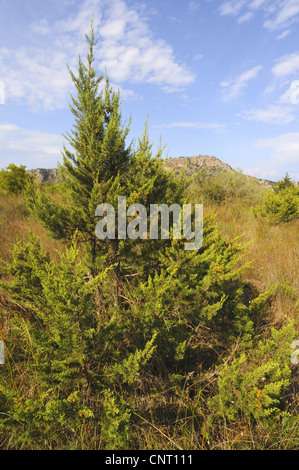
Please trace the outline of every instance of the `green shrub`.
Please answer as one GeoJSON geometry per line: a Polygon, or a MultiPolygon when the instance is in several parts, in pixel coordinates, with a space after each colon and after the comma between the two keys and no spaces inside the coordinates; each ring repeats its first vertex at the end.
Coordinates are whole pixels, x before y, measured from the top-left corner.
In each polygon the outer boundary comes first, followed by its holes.
{"type": "Polygon", "coordinates": [[[255,178],[247,176],[237,171],[230,172],[226,171],[223,171],[215,175],[210,175],[203,170],[201,170],[194,177],[190,178],[190,185],[187,191],[193,194],[193,199],[200,200],[206,203],[210,203],[219,205],[226,202],[241,201],[247,205],[251,206],[258,203],[263,196],[265,189],[261,183],[255,178]]]}
{"type": "Polygon", "coordinates": [[[218,380],[218,394],[209,400],[209,405],[218,419],[226,419],[232,422],[244,418],[248,421],[253,418],[258,422],[262,421],[264,425],[270,426],[285,415],[280,405],[283,392],[290,383],[291,371],[290,346],[296,334],[293,324],[284,326],[281,330],[271,329],[271,338],[259,342],[253,349],[244,351],[230,363],[221,368],[218,380]]]}
{"type": "Polygon", "coordinates": [[[269,221],[274,224],[285,223],[290,222],[299,217],[299,187],[293,182],[291,181],[287,174],[283,180],[278,182],[277,186],[274,187],[273,191],[268,191],[265,197],[262,205],[255,208],[254,212],[256,216],[264,216],[268,217],[269,221]]]}
{"type": "Polygon", "coordinates": [[[0,188],[4,189],[10,193],[17,193],[22,192],[26,185],[28,180],[32,179],[27,173],[24,165],[20,165],[19,167],[12,163],[12,164],[8,165],[6,169],[0,170],[0,188]]]}

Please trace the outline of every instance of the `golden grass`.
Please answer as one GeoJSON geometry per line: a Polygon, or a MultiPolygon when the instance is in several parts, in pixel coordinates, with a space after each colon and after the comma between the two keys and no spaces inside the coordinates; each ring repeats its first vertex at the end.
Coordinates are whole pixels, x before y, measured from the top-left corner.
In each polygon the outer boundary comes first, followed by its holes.
{"type": "Polygon", "coordinates": [[[299,274],[299,245],[298,241],[299,225],[298,219],[287,224],[271,225],[267,219],[263,218],[258,219],[254,217],[251,208],[239,201],[231,201],[222,206],[206,206],[206,214],[212,211],[216,212],[216,220],[223,235],[229,240],[242,236],[242,240],[245,245],[249,243],[244,252],[244,259],[252,262],[245,274],[245,279],[261,291],[267,288],[271,284],[278,285],[278,291],[272,308],[274,321],[286,316],[290,319],[299,319],[299,274]]]}
{"type": "Polygon", "coordinates": [[[11,258],[11,251],[16,243],[19,239],[27,240],[31,231],[40,238],[42,247],[47,250],[52,258],[57,258],[57,250],[62,250],[62,245],[59,241],[49,238],[45,229],[43,229],[37,221],[31,216],[26,207],[23,195],[16,195],[0,194],[0,261],[10,262],[11,258]]]}

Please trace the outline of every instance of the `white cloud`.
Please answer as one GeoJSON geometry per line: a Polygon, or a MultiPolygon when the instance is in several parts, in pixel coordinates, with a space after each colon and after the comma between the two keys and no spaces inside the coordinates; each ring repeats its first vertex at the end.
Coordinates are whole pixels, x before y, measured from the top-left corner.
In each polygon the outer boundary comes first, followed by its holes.
{"type": "Polygon", "coordinates": [[[244,174],[258,178],[265,179],[272,181],[272,180],[276,179],[277,175],[277,170],[274,168],[263,169],[259,167],[254,167],[256,168],[246,169],[244,172],[244,174]]]}
{"type": "Polygon", "coordinates": [[[273,77],[272,82],[265,90],[265,92],[273,92],[277,90],[281,93],[282,88],[286,90],[284,92],[278,100],[278,103],[283,104],[287,104],[298,105],[299,103],[299,52],[287,54],[276,60],[272,68],[273,77]]]}
{"type": "Polygon", "coordinates": [[[188,3],[188,10],[190,14],[192,14],[196,13],[199,9],[200,5],[199,7],[199,2],[192,0],[190,0],[188,3]]]}
{"type": "Polygon", "coordinates": [[[256,10],[265,5],[266,2],[267,4],[267,0],[252,0],[249,5],[249,9],[250,8],[254,10],[256,10]]]}
{"type": "Polygon", "coordinates": [[[272,69],[273,73],[277,76],[279,77],[283,77],[294,74],[299,72],[299,53],[297,52],[295,53],[287,54],[285,55],[281,58],[276,61],[276,63],[272,69]]]}
{"type": "Polygon", "coordinates": [[[1,77],[5,84],[6,96],[7,103],[18,101],[24,102],[37,111],[43,108],[47,110],[60,109],[66,106],[68,98],[67,91],[71,89],[71,81],[66,66],[68,55],[54,48],[43,51],[39,48],[29,49],[22,47],[17,50],[10,51],[9,58],[0,56],[1,77]]]}
{"type": "Polygon", "coordinates": [[[270,31],[274,31],[283,28],[287,28],[292,24],[298,20],[299,14],[299,0],[231,0],[222,2],[218,10],[222,16],[230,16],[237,17],[237,21],[239,24],[252,18],[254,13],[261,10],[265,18],[264,27],[270,31]]]}
{"type": "Polygon", "coordinates": [[[247,169],[245,173],[250,175],[275,181],[275,180],[282,179],[287,172],[291,175],[292,178],[299,179],[299,133],[287,133],[270,138],[260,139],[254,142],[253,145],[256,149],[263,149],[262,155],[255,164],[257,166],[247,169]]]}
{"type": "Polygon", "coordinates": [[[241,115],[244,119],[251,121],[261,122],[269,124],[287,124],[291,122],[295,119],[295,115],[291,111],[289,108],[284,107],[277,105],[271,105],[264,109],[258,108],[254,108],[248,111],[244,111],[241,115]]]}
{"type": "Polygon", "coordinates": [[[284,26],[289,25],[294,22],[298,20],[297,16],[299,13],[299,0],[284,0],[283,2],[279,2],[280,4],[278,8],[274,17],[266,21],[264,25],[267,29],[274,30],[284,26]]]}
{"type": "Polygon", "coordinates": [[[186,67],[182,64],[177,63],[174,56],[174,52],[171,46],[163,40],[154,38],[146,22],[139,14],[136,10],[129,9],[122,0],[114,0],[108,10],[108,17],[103,26],[99,30],[101,38],[100,58],[100,68],[107,68],[108,74],[115,82],[127,81],[131,83],[152,83],[160,86],[166,91],[175,91],[191,84],[194,80],[194,75],[188,71],[186,67]]]}
{"type": "Polygon", "coordinates": [[[271,165],[276,168],[285,167],[288,165],[292,165],[297,164],[297,170],[298,172],[299,158],[299,133],[287,133],[276,137],[265,139],[261,139],[255,142],[255,147],[260,148],[267,148],[271,149],[271,165]]]}
{"type": "Polygon", "coordinates": [[[249,81],[255,78],[261,70],[263,66],[256,66],[244,72],[235,78],[228,81],[221,82],[220,85],[223,90],[223,96],[225,101],[229,101],[234,99],[238,97],[242,91],[247,85],[249,81]]]}
{"type": "Polygon", "coordinates": [[[85,34],[89,31],[91,17],[93,16],[96,33],[100,39],[96,52],[96,64],[100,72],[107,70],[110,80],[126,91],[125,96],[131,96],[133,92],[124,88],[131,83],[151,83],[160,87],[167,92],[178,90],[191,84],[195,77],[183,64],[177,62],[173,49],[169,44],[153,35],[150,29],[146,18],[135,9],[129,8],[123,0],[84,0],[73,4],[73,13],[67,18],[50,24],[46,17],[30,26],[34,47],[27,47],[23,45],[16,49],[0,48],[0,63],[1,77],[6,87],[6,100],[25,103],[35,110],[45,109],[49,110],[60,109],[68,106],[69,97],[68,92],[72,90],[72,83],[66,65],[77,70],[78,55],[86,56],[85,34]]]}
{"type": "Polygon", "coordinates": [[[202,129],[213,130],[217,132],[223,132],[226,127],[226,125],[221,123],[213,122],[186,121],[183,121],[179,122],[174,122],[166,124],[156,125],[152,127],[157,128],[185,128],[202,129]]]}
{"type": "Polygon", "coordinates": [[[281,97],[280,99],[280,103],[290,103],[295,105],[299,105],[299,80],[293,80],[290,85],[289,87],[281,97]]]}
{"type": "Polygon", "coordinates": [[[237,16],[245,5],[246,5],[247,0],[230,0],[232,1],[227,1],[221,4],[219,8],[220,14],[223,16],[237,16]]]}
{"type": "Polygon", "coordinates": [[[12,161],[16,164],[24,163],[28,157],[33,168],[40,167],[52,168],[57,166],[57,160],[61,159],[61,152],[63,148],[63,136],[56,134],[52,134],[38,130],[26,129],[13,124],[5,123],[0,125],[0,132],[1,148],[2,154],[10,158],[10,161],[1,160],[0,165],[1,167],[5,167],[12,161]]]}
{"type": "Polygon", "coordinates": [[[237,20],[236,20],[238,24],[240,24],[250,21],[253,17],[253,13],[251,12],[247,12],[243,14],[244,15],[239,16],[237,20]]]}
{"type": "Polygon", "coordinates": [[[276,37],[277,40],[281,40],[285,38],[290,34],[291,30],[288,30],[290,29],[284,31],[276,37]]]}
{"type": "Polygon", "coordinates": [[[32,31],[43,35],[49,34],[51,31],[51,29],[49,25],[47,20],[44,18],[32,24],[31,27],[32,31]]]}

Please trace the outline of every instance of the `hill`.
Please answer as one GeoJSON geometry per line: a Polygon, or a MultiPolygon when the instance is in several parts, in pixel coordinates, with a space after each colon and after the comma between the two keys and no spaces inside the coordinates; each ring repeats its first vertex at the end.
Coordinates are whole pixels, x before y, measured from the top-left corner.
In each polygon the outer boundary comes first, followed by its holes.
{"type": "Polygon", "coordinates": [[[39,169],[28,170],[28,173],[34,175],[39,182],[44,183],[50,183],[59,182],[60,180],[58,169],[54,168],[53,169],[37,168],[39,169]]]}
{"type": "MultiPolygon", "coordinates": [[[[188,177],[202,169],[208,174],[212,176],[215,176],[223,171],[230,172],[237,172],[229,164],[225,163],[216,157],[214,156],[200,155],[189,157],[183,156],[175,158],[171,157],[165,159],[163,163],[166,171],[170,171],[174,168],[176,173],[178,174],[186,168],[186,177],[188,177]]],[[[40,183],[55,182],[59,182],[60,180],[58,169],[51,169],[37,168],[39,169],[29,170],[28,172],[35,175],[40,183]]],[[[269,186],[274,183],[273,182],[256,178],[262,185],[269,186]]],[[[252,176],[248,176],[248,178],[253,178],[252,176]]]]}
{"type": "Polygon", "coordinates": [[[198,155],[193,157],[186,157],[182,156],[177,158],[169,158],[165,159],[164,164],[165,168],[167,171],[175,168],[177,173],[178,173],[186,168],[186,176],[190,176],[195,173],[201,169],[205,170],[209,175],[215,175],[222,171],[227,171],[232,172],[234,171],[231,166],[223,162],[219,159],[213,156],[202,155],[198,155]]]}

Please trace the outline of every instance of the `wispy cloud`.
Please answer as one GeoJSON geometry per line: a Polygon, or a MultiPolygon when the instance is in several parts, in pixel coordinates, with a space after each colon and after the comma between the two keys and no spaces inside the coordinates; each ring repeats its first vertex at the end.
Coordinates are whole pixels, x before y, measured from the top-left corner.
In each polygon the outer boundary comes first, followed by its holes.
{"type": "Polygon", "coordinates": [[[238,16],[241,11],[246,4],[248,0],[229,0],[231,1],[226,1],[222,3],[219,7],[219,11],[222,16],[238,16]]]}
{"type": "Polygon", "coordinates": [[[72,84],[66,67],[66,63],[72,68],[77,66],[78,55],[85,55],[86,47],[84,36],[89,30],[92,15],[96,31],[100,39],[96,55],[97,59],[96,64],[100,72],[107,70],[110,80],[123,89],[126,96],[131,96],[133,92],[127,89],[133,83],[150,83],[160,87],[167,92],[179,90],[193,83],[195,78],[185,65],[178,62],[175,57],[175,52],[167,42],[154,36],[149,27],[147,18],[135,8],[131,8],[122,0],[82,0],[73,4],[73,13],[66,18],[52,23],[47,17],[30,25],[31,36],[35,46],[31,47],[23,46],[12,49],[8,46],[0,49],[0,58],[1,78],[6,86],[6,100],[16,100],[25,103],[35,110],[43,109],[52,110],[66,107],[69,99],[68,93],[72,84]]]}
{"type": "Polygon", "coordinates": [[[248,12],[244,13],[245,14],[239,16],[236,21],[239,25],[240,24],[250,21],[253,17],[253,13],[251,12],[248,12]]]}
{"type": "Polygon", "coordinates": [[[252,68],[244,72],[238,76],[228,81],[224,81],[220,83],[220,85],[223,91],[223,97],[225,101],[230,101],[238,97],[243,90],[243,89],[247,87],[249,81],[255,78],[262,69],[261,65],[252,68]]]}
{"type": "Polygon", "coordinates": [[[157,128],[181,128],[200,129],[213,130],[217,132],[223,132],[226,127],[226,124],[224,124],[216,122],[211,122],[189,121],[182,121],[180,122],[174,122],[165,124],[155,125],[152,127],[157,128]]]}
{"type": "Polygon", "coordinates": [[[220,4],[218,11],[223,16],[232,16],[236,18],[236,22],[239,23],[252,19],[257,11],[261,11],[264,15],[265,19],[263,26],[269,31],[273,31],[288,27],[298,20],[299,12],[299,0],[226,0],[220,4]]]}
{"type": "Polygon", "coordinates": [[[289,87],[280,98],[280,103],[285,104],[291,104],[298,105],[299,103],[299,80],[293,80],[289,86],[289,87]]]}
{"type": "Polygon", "coordinates": [[[255,147],[260,148],[269,148],[271,151],[271,162],[272,168],[276,168],[287,167],[285,166],[290,165],[298,164],[299,146],[299,133],[287,133],[271,138],[265,139],[261,139],[255,142],[255,147]]]}
{"type": "Polygon", "coordinates": [[[290,34],[291,30],[289,29],[284,31],[276,37],[276,40],[280,40],[284,39],[290,34]]]}
{"type": "Polygon", "coordinates": [[[272,180],[282,179],[284,175],[288,172],[292,178],[298,181],[299,179],[298,165],[299,145],[299,133],[286,133],[270,138],[260,139],[254,142],[252,146],[258,149],[268,149],[268,156],[265,151],[264,156],[260,160],[257,167],[248,169],[244,172],[250,175],[272,180]]]}
{"type": "MultiPolygon", "coordinates": [[[[51,168],[56,167],[58,161],[61,157],[61,151],[63,147],[63,137],[57,134],[53,134],[37,130],[28,129],[9,123],[0,124],[0,130],[1,150],[3,155],[9,155],[12,160],[15,164],[20,164],[27,157],[29,157],[32,164],[32,168],[41,167],[51,168]]],[[[0,167],[5,167],[12,161],[4,161],[0,161],[0,167]]]]}
{"type": "Polygon", "coordinates": [[[276,179],[277,179],[277,171],[275,168],[271,167],[266,168],[262,167],[257,167],[253,168],[245,169],[244,174],[251,176],[268,180],[272,181],[276,179]]]}
{"type": "Polygon", "coordinates": [[[299,7],[299,0],[285,0],[282,2],[277,2],[277,8],[275,13],[272,18],[268,19],[264,24],[265,27],[271,30],[274,30],[291,25],[293,22],[298,21],[299,7]]]}
{"type": "Polygon", "coordinates": [[[240,115],[246,120],[271,124],[283,125],[288,124],[295,120],[295,116],[290,108],[277,105],[270,105],[265,108],[254,108],[247,111],[243,111],[240,115]]]}
{"type": "Polygon", "coordinates": [[[288,54],[287,54],[282,57],[276,61],[276,62],[272,69],[273,73],[278,77],[285,77],[299,72],[299,52],[288,54]]]}
{"type": "Polygon", "coordinates": [[[199,2],[198,2],[194,0],[190,0],[188,3],[188,10],[190,14],[193,14],[197,12],[198,11],[200,7],[199,2]]]}

